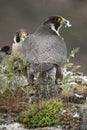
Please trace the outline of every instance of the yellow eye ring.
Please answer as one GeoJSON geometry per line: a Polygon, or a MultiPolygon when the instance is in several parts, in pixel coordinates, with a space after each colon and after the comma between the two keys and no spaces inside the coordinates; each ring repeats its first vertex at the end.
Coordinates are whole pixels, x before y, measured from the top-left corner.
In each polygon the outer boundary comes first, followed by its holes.
{"type": "Polygon", "coordinates": [[[57,23],[58,22],[61,22],[61,18],[56,18],[57,23]]]}

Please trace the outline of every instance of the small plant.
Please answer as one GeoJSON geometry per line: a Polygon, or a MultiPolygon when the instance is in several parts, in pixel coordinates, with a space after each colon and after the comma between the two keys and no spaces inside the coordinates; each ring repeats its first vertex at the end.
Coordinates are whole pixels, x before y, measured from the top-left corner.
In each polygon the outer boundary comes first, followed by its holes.
{"type": "Polygon", "coordinates": [[[65,85],[67,82],[71,77],[75,71],[79,68],[80,68],[80,65],[75,66],[74,64],[70,62],[71,58],[75,57],[75,55],[79,50],[79,48],[74,48],[76,49],[73,49],[67,58],[67,62],[64,64],[63,69],[65,75],[63,81],[65,85]]]}
{"type": "Polygon", "coordinates": [[[20,122],[27,125],[29,129],[30,128],[41,127],[47,126],[56,125],[60,124],[60,119],[59,121],[60,117],[60,114],[63,108],[64,107],[62,102],[59,102],[55,100],[56,101],[49,101],[45,103],[41,104],[40,105],[38,109],[35,109],[35,106],[34,109],[28,112],[22,114],[19,119],[20,122]]]}
{"type": "Polygon", "coordinates": [[[71,58],[75,57],[75,55],[79,50],[79,48],[74,48],[76,49],[73,49],[67,58],[67,61],[62,68],[63,74],[63,80],[59,82],[59,79],[58,81],[58,85],[61,89],[62,88],[61,96],[64,97],[65,100],[65,96],[66,97],[68,101],[69,97],[74,96],[74,92],[73,94],[74,90],[74,87],[72,86],[77,84],[75,84],[76,76],[76,72],[75,74],[76,70],[80,67],[79,65],[75,66],[70,60],[71,60],[71,58]]]}
{"type": "Polygon", "coordinates": [[[70,62],[71,58],[74,58],[76,54],[79,50],[79,48],[76,48],[72,50],[67,58],[67,60],[63,67],[63,69],[67,69],[65,70],[70,69],[72,70],[70,71],[73,71],[79,68],[81,66],[79,65],[75,66],[74,64],[70,62]]]}
{"type": "Polygon", "coordinates": [[[14,90],[15,90],[15,88],[24,86],[28,85],[27,79],[25,78],[24,73],[24,69],[26,64],[24,60],[20,57],[14,56],[12,55],[8,57],[3,60],[2,64],[0,64],[0,92],[3,93],[7,90],[11,91],[14,90]]]}

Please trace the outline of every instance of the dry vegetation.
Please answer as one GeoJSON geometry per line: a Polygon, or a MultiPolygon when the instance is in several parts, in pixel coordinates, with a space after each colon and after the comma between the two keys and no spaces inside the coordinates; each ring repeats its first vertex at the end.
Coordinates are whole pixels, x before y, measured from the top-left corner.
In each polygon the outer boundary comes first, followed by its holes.
{"type": "MultiPolygon", "coordinates": [[[[57,89],[58,97],[54,98],[50,98],[42,99],[41,100],[40,85],[38,87],[38,83],[31,83],[31,82],[23,84],[25,82],[26,78],[23,77],[24,68],[25,64],[25,60],[21,62],[22,59],[15,59],[12,55],[7,62],[6,58],[0,66],[0,76],[2,77],[0,80],[0,112],[5,113],[14,113],[16,117],[17,116],[19,121],[25,124],[26,124],[26,126],[30,128],[35,127],[40,127],[60,124],[61,125],[65,128],[71,128],[74,126],[76,127],[73,127],[77,130],[78,126],[80,123],[80,114],[75,106],[73,107],[74,103],[78,104],[82,104],[86,103],[87,91],[87,77],[82,74],[78,73],[76,73],[78,66],[74,66],[74,64],[70,62],[71,57],[74,57],[76,52],[79,50],[77,49],[73,49],[67,60],[67,64],[65,64],[63,70],[66,71],[64,78],[62,81],[57,81],[56,87],[57,89]],[[75,118],[72,116],[77,112],[79,116],[75,118]],[[39,93],[35,95],[35,90],[38,89],[39,93]],[[29,102],[32,97],[33,101],[31,103],[29,102]],[[73,103],[70,106],[69,103],[73,103]],[[64,112],[63,116],[62,112],[64,112]],[[32,118],[31,122],[30,118],[32,118]],[[39,123],[36,122],[39,121],[39,123]]],[[[47,87],[49,86],[45,86],[43,87],[47,87]]],[[[48,93],[50,92],[45,92],[48,93]]]]}

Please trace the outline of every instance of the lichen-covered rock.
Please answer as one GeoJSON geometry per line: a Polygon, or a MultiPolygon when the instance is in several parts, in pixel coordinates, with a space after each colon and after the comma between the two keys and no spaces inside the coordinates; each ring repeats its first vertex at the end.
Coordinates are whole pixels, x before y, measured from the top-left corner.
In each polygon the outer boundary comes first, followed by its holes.
{"type": "Polygon", "coordinates": [[[81,118],[80,130],[86,130],[87,128],[87,103],[85,104],[80,106],[79,109],[80,110],[81,118]]]}
{"type": "Polygon", "coordinates": [[[80,121],[80,117],[81,118],[77,108],[74,106],[69,106],[71,107],[67,106],[62,112],[62,114],[60,118],[61,118],[62,127],[66,130],[79,130],[80,121]]]}

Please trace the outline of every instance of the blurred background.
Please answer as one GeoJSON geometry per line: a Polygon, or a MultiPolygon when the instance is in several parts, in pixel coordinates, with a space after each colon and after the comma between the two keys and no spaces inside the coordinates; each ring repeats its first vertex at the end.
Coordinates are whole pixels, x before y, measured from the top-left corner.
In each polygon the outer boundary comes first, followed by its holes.
{"type": "Polygon", "coordinates": [[[25,28],[31,33],[33,33],[36,28],[48,17],[54,15],[60,15],[67,19],[71,21],[72,27],[70,28],[62,28],[61,32],[60,32],[61,34],[64,38],[66,42],[68,50],[68,54],[74,48],[80,47],[79,53],[77,53],[75,59],[74,57],[73,61],[75,64],[76,65],[81,65],[81,67],[79,70],[87,74],[87,51],[87,0],[7,0],[9,1],[4,0],[0,0],[0,47],[4,46],[5,45],[9,45],[11,46],[13,42],[13,38],[16,31],[21,28],[25,28]]]}

